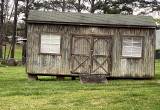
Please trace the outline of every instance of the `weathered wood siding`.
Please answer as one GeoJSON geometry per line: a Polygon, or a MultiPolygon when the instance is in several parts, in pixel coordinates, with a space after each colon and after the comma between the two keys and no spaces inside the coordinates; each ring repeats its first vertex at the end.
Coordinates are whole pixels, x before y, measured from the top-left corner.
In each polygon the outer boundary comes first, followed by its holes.
{"type": "Polygon", "coordinates": [[[71,62],[71,39],[73,34],[84,34],[82,35],[93,34],[99,36],[105,36],[112,35],[113,46],[112,49],[112,71],[111,76],[114,77],[153,77],[154,75],[154,59],[155,37],[155,30],[153,29],[139,29],[111,28],[97,27],[77,26],[73,26],[53,25],[31,24],[29,24],[28,29],[27,53],[27,73],[38,74],[57,74],[70,75],[71,67],[70,60],[71,62]],[[143,53],[143,57],[138,59],[126,59],[121,57],[121,38],[123,35],[140,36],[144,36],[143,53]],[[44,33],[48,33],[49,32],[56,33],[60,33],[62,36],[61,55],[49,55],[39,54],[40,42],[40,34],[44,33]]]}
{"type": "Polygon", "coordinates": [[[115,77],[126,77],[131,78],[129,77],[141,78],[154,77],[154,59],[155,41],[155,30],[153,29],[126,29],[122,28],[120,29],[116,29],[116,31],[114,37],[114,43],[113,50],[114,50],[112,58],[112,76],[115,77]],[[121,53],[122,49],[121,40],[122,36],[126,36],[124,35],[133,36],[143,36],[143,45],[142,50],[143,50],[142,54],[142,58],[125,58],[121,57],[121,53]]]}

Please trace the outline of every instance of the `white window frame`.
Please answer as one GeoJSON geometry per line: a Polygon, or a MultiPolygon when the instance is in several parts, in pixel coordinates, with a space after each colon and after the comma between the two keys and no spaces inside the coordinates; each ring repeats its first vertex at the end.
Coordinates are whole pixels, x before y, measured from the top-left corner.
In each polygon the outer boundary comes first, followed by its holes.
{"type": "Polygon", "coordinates": [[[129,58],[142,58],[143,54],[143,37],[141,36],[123,36],[122,39],[122,55],[121,53],[122,57],[129,58]],[[129,43],[131,44],[127,44],[130,46],[125,46],[124,43],[128,43],[125,41],[124,42],[125,38],[128,39],[130,39],[131,42],[128,42],[129,43]],[[136,38],[140,39],[140,42],[133,41],[136,39],[138,39],[136,38]],[[129,52],[128,53],[128,55],[126,54],[128,52],[123,52],[126,51],[123,49],[128,49],[129,52]],[[137,46],[136,43],[140,43],[140,46],[137,46]],[[136,50],[140,49],[139,50],[139,51],[136,50]]]}
{"type": "Polygon", "coordinates": [[[41,54],[47,54],[60,55],[61,53],[61,37],[63,37],[59,34],[51,33],[42,33],[40,36],[40,49],[39,50],[41,54]],[[43,40],[46,40],[47,41],[48,38],[48,44],[43,40]],[[43,39],[44,36],[49,37],[45,39],[44,37],[43,39]],[[51,49],[55,49],[53,48],[57,49],[58,49],[60,50],[55,50],[57,51],[51,49]],[[46,48],[45,47],[49,49],[47,50],[43,49],[46,48]],[[57,45],[58,45],[57,48],[54,46],[57,45]],[[54,37],[58,37],[54,39],[53,39],[54,37]],[[57,41],[55,42],[53,42],[53,40],[57,41]]]}

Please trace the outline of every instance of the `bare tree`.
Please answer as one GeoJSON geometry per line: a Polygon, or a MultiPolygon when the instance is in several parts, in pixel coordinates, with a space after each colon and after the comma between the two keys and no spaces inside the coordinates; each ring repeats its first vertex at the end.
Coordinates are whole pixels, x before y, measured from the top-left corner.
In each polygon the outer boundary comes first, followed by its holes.
{"type": "MultiPolygon", "coordinates": [[[[22,61],[24,65],[26,62],[26,43],[25,41],[23,46],[22,53],[22,61]]],[[[29,0],[26,0],[26,4],[25,13],[25,19],[26,21],[28,19],[29,7],[29,0]]],[[[25,38],[27,38],[27,24],[25,20],[25,33],[24,39],[25,38]]]]}
{"type": "Polygon", "coordinates": [[[86,10],[87,9],[85,3],[88,1],[86,0],[68,0],[67,3],[67,7],[72,10],[75,10],[79,13],[81,13],[82,10],[86,10]]]}
{"type": "Polygon", "coordinates": [[[0,58],[3,58],[3,45],[2,47],[4,37],[3,34],[3,26],[4,16],[3,11],[4,13],[4,0],[1,0],[1,12],[0,16],[1,14],[0,19],[0,26],[1,24],[0,29],[0,58]]]}
{"type": "Polygon", "coordinates": [[[66,1],[64,0],[62,2],[62,12],[65,12],[66,5],[66,1]]]}
{"type": "Polygon", "coordinates": [[[95,0],[89,0],[90,6],[91,6],[90,9],[90,13],[94,13],[95,11],[95,0]]]}
{"type": "Polygon", "coordinates": [[[18,0],[14,0],[15,9],[14,12],[14,24],[13,31],[12,44],[11,54],[11,58],[14,58],[15,52],[15,47],[16,39],[16,35],[17,21],[17,12],[18,4],[18,0]]]}
{"type": "Polygon", "coordinates": [[[80,14],[81,11],[81,0],[78,0],[78,8],[77,9],[80,14]]]}

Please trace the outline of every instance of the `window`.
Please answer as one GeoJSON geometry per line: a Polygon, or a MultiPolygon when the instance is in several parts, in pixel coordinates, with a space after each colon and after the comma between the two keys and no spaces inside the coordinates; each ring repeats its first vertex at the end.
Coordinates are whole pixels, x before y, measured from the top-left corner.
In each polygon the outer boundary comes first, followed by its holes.
{"type": "Polygon", "coordinates": [[[137,58],[142,57],[142,37],[123,37],[122,42],[122,56],[125,57],[133,57],[137,58]]]}
{"type": "Polygon", "coordinates": [[[40,53],[47,53],[56,54],[60,54],[60,42],[61,36],[60,35],[50,34],[42,34],[41,37],[41,44],[40,53]]]}

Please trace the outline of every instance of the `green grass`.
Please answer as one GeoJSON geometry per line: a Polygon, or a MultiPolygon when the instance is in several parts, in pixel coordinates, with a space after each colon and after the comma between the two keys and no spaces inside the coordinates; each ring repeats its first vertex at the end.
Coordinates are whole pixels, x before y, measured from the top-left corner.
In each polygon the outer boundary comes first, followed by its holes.
{"type": "Polygon", "coordinates": [[[155,67],[156,70],[155,71],[157,80],[158,79],[160,79],[160,59],[156,60],[155,61],[156,64],[155,67]]]}
{"type": "Polygon", "coordinates": [[[79,80],[73,81],[67,78],[63,81],[58,81],[49,77],[40,77],[40,81],[28,81],[26,76],[24,67],[0,67],[0,110],[160,110],[160,62],[159,65],[156,65],[156,78],[152,80],[110,80],[108,84],[80,84],[79,80]]]}

